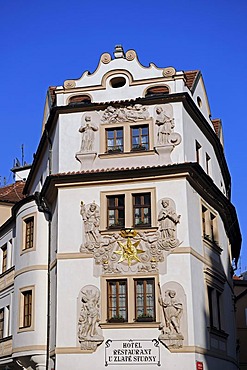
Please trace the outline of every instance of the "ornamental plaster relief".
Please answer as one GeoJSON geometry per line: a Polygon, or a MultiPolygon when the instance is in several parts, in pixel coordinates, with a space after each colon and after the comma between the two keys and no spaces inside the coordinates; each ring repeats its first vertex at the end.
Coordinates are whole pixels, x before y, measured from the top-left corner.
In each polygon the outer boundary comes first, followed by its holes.
{"type": "Polygon", "coordinates": [[[148,108],[140,104],[136,104],[132,106],[131,106],[116,108],[112,106],[108,106],[103,113],[102,117],[101,119],[102,123],[107,123],[128,122],[136,122],[141,120],[145,120],[149,118],[149,115],[148,108]]]}
{"type": "Polygon", "coordinates": [[[101,330],[98,324],[100,320],[100,293],[99,289],[95,286],[91,285],[85,285],[81,290],[79,295],[80,309],[79,317],[78,322],[78,339],[82,350],[95,351],[99,345],[103,342],[104,338],[101,334],[101,330]]]}
{"type": "Polygon", "coordinates": [[[176,282],[169,282],[160,287],[160,293],[159,302],[162,312],[163,317],[162,322],[160,326],[161,333],[159,339],[164,345],[170,349],[175,349],[183,347],[185,341],[187,344],[187,318],[186,297],[182,286],[176,282]]]}
{"type": "Polygon", "coordinates": [[[101,234],[99,230],[100,220],[100,207],[94,202],[86,205],[81,201],[80,213],[83,221],[83,243],[80,248],[80,253],[93,254],[96,265],[101,265],[102,269],[102,273],[108,274],[121,273],[127,273],[158,272],[158,264],[164,261],[167,254],[182,243],[177,238],[177,225],[180,221],[180,215],[176,214],[174,201],[169,198],[164,198],[159,201],[160,209],[158,216],[159,226],[157,230],[147,231],[136,230],[132,228],[126,229],[112,233],[101,234]]]}
{"type": "Polygon", "coordinates": [[[166,104],[162,105],[156,106],[154,116],[155,123],[157,127],[156,144],[155,151],[161,156],[166,165],[172,163],[171,158],[171,154],[175,147],[181,143],[181,137],[179,133],[174,132],[175,122],[173,116],[173,109],[171,104],[166,104]]]}
{"type": "Polygon", "coordinates": [[[96,145],[99,140],[95,140],[99,130],[98,125],[99,118],[97,112],[91,112],[83,115],[81,119],[81,125],[78,130],[81,135],[81,141],[80,150],[75,154],[75,158],[81,163],[81,169],[91,168],[93,161],[96,157],[97,154],[96,145]]]}

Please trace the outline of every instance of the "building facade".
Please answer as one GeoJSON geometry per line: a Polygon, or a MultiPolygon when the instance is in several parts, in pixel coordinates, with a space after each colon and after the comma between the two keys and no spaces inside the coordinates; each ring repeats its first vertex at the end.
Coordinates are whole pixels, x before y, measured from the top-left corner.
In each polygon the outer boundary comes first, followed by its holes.
{"type": "Polygon", "coordinates": [[[118,369],[120,365],[127,370],[132,370],[140,365],[152,370],[160,367],[166,369],[237,369],[234,311],[234,298],[231,273],[231,262],[238,259],[241,241],[239,226],[234,206],[230,202],[230,176],[224,155],[222,127],[219,119],[212,120],[202,75],[199,71],[176,71],[173,67],[159,68],[152,64],[147,68],[141,65],[134,50],[124,51],[121,46],[116,46],[113,57],[108,53],[104,53],[95,72],[91,74],[87,71],[78,80],[66,80],[63,85],[49,88],[45,105],[42,136],[30,172],[23,189],[24,198],[13,206],[11,216],[0,227],[0,249],[3,268],[7,254],[4,247],[11,241],[12,249],[12,261],[0,277],[0,325],[2,329],[0,369],[96,369],[118,369]]]}

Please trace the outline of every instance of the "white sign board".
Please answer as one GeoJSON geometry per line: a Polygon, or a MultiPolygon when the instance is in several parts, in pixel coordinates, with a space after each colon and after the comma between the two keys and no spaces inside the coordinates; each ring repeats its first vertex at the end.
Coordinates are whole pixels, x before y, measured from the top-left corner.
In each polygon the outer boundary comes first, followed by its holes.
{"type": "Polygon", "coordinates": [[[160,350],[159,343],[157,339],[147,340],[114,340],[108,339],[105,343],[105,366],[114,365],[148,365],[153,364],[161,367],[160,360],[160,350]]]}

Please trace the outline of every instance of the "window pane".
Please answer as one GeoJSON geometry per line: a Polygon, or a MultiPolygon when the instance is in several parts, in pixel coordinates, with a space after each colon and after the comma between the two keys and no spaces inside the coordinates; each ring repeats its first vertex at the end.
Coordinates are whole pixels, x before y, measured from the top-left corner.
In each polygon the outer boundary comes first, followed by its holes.
{"type": "Polygon", "coordinates": [[[144,225],[147,226],[151,226],[151,200],[150,193],[144,193],[142,194],[137,194],[133,195],[133,205],[134,221],[134,225],[136,226],[140,226],[144,225]]]}
{"type": "Polygon", "coordinates": [[[126,321],[127,319],[127,282],[128,281],[124,280],[115,281],[117,280],[112,280],[107,282],[108,300],[108,319],[111,323],[112,320],[122,320],[126,321]]]}

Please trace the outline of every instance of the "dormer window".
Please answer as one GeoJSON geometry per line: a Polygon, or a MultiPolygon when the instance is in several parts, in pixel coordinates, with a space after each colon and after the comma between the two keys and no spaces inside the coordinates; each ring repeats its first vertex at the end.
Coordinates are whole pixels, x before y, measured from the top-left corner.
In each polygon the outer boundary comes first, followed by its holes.
{"type": "Polygon", "coordinates": [[[91,98],[87,95],[75,95],[70,98],[68,103],[69,105],[73,104],[77,104],[81,103],[86,104],[91,103],[91,98]]]}
{"type": "Polygon", "coordinates": [[[165,94],[169,94],[169,88],[166,86],[157,86],[149,88],[146,92],[145,97],[152,96],[157,96],[165,94]]]}

